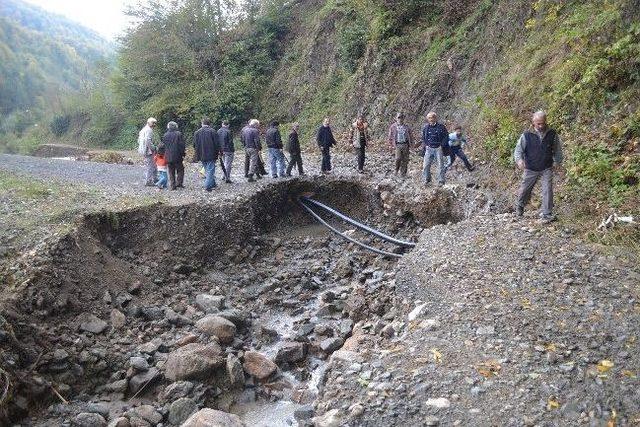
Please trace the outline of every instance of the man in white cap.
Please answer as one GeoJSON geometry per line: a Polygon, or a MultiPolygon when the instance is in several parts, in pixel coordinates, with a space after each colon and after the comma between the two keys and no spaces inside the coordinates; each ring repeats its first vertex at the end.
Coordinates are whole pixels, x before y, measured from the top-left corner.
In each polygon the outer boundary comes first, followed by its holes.
{"type": "Polygon", "coordinates": [[[157,148],[153,143],[153,128],[156,126],[157,120],[151,116],[147,121],[146,125],[143,127],[139,133],[138,142],[138,152],[144,157],[146,186],[154,186],[157,178],[157,170],[154,158],[157,148]]]}

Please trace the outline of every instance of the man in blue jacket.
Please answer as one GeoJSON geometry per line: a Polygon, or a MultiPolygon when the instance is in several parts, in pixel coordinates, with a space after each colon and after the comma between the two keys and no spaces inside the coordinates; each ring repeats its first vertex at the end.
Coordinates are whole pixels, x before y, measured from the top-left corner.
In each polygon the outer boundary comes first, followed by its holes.
{"type": "Polygon", "coordinates": [[[439,172],[438,180],[440,185],[445,184],[445,167],[443,157],[443,147],[448,144],[448,132],[445,126],[437,121],[437,114],[432,111],[427,114],[427,121],[422,128],[422,144],[425,150],[423,166],[423,175],[425,184],[431,183],[431,166],[434,160],[438,162],[439,172]]]}
{"type": "Polygon", "coordinates": [[[286,168],[285,159],[283,152],[283,145],[280,131],[279,130],[279,122],[273,120],[266,132],[265,141],[268,148],[271,177],[273,178],[284,177],[286,168]]]}

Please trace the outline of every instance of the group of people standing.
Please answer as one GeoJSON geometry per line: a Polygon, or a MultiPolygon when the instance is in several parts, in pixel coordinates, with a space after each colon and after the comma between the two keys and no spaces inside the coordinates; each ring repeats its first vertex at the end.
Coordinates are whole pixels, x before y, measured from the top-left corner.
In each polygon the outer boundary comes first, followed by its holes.
{"type": "MultiPolygon", "coordinates": [[[[439,120],[436,113],[432,111],[426,115],[426,121],[421,129],[420,139],[416,141],[403,113],[398,113],[388,132],[389,147],[395,155],[395,176],[406,178],[412,148],[417,149],[422,157],[422,177],[425,184],[432,182],[431,168],[435,162],[438,167],[437,181],[440,185],[444,185],[446,173],[459,157],[469,172],[475,170],[464,153],[466,142],[461,126],[456,126],[451,134],[439,120]]],[[[552,219],[552,166],[562,162],[562,148],[557,133],[546,126],[546,114],[541,111],[535,113],[532,120],[533,130],[524,132],[517,143],[514,158],[516,163],[524,172],[515,212],[521,216],[530,198],[533,187],[540,178],[543,183],[543,199],[542,218],[552,219]]],[[[240,131],[240,140],[245,152],[244,175],[248,182],[254,182],[268,174],[273,178],[291,176],[292,169],[297,168],[299,176],[304,174],[297,122],[292,125],[285,146],[280,131],[280,125],[276,120],[270,123],[265,133],[264,138],[268,153],[268,172],[262,157],[263,148],[259,120],[253,119],[240,131]],[[287,151],[290,156],[288,160],[283,151],[287,151]]],[[[146,185],[173,189],[183,187],[184,171],[183,163],[186,152],[184,139],[175,122],[168,122],[167,130],[158,146],[153,143],[153,129],[157,123],[157,119],[149,118],[146,125],[139,133],[139,152],[144,158],[146,170],[146,185]]],[[[217,186],[215,176],[216,164],[219,159],[224,182],[232,183],[231,172],[235,151],[233,136],[228,122],[224,121],[216,132],[208,118],[203,118],[199,129],[194,134],[194,161],[201,162],[204,172],[204,189],[210,192],[217,186]]],[[[355,153],[355,167],[360,174],[364,172],[367,148],[371,141],[370,127],[362,114],[350,127],[348,141],[355,153]]],[[[329,118],[325,118],[316,133],[316,142],[321,154],[321,171],[324,175],[332,172],[331,148],[337,144],[329,118]]]]}

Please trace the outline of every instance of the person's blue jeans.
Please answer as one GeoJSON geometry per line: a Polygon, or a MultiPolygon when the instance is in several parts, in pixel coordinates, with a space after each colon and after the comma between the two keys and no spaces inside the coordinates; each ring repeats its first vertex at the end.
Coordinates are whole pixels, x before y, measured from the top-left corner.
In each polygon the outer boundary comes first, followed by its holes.
{"type": "Polygon", "coordinates": [[[439,183],[444,184],[445,180],[445,167],[443,159],[442,150],[440,147],[435,147],[437,148],[427,146],[425,152],[423,166],[423,175],[425,183],[429,183],[431,180],[431,167],[434,160],[436,160],[439,168],[439,183]]]}
{"type": "Polygon", "coordinates": [[[285,176],[285,168],[286,168],[284,155],[281,149],[273,148],[269,148],[268,151],[269,155],[270,169],[271,176],[274,178],[279,176],[281,177],[285,176]]]}
{"type": "Polygon", "coordinates": [[[215,170],[216,166],[215,161],[202,161],[202,164],[205,170],[205,179],[204,186],[206,191],[210,191],[216,187],[215,174],[215,170]]]}
{"type": "Polygon", "coordinates": [[[162,189],[166,189],[168,185],[168,175],[166,171],[158,171],[158,181],[156,182],[156,186],[162,189]]]}
{"type": "Polygon", "coordinates": [[[450,148],[449,163],[446,168],[448,170],[452,166],[455,161],[456,157],[459,157],[463,162],[466,168],[471,172],[472,167],[465,154],[460,146],[452,146],[450,148]]]}

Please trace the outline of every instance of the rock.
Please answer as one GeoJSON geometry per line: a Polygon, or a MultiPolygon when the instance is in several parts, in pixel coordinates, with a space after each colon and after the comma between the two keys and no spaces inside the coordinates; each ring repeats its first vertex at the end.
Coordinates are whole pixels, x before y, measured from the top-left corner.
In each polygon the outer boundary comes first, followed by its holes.
{"type": "Polygon", "coordinates": [[[107,406],[101,403],[100,403],[90,402],[92,403],[88,403],[85,409],[87,413],[96,413],[102,416],[106,419],[109,417],[109,410],[107,406]]]}
{"type": "Polygon", "coordinates": [[[193,273],[193,267],[187,264],[177,264],[173,269],[174,272],[181,275],[189,275],[192,271],[193,273]]]}
{"type": "Polygon", "coordinates": [[[429,406],[441,409],[442,408],[446,408],[450,407],[450,401],[446,398],[431,398],[427,400],[425,404],[429,406]]]}
{"type": "Polygon", "coordinates": [[[96,316],[91,314],[84,314],[81,321],[79,326],[80,330],[88,332],[95,334],[99,334],[105,331],[107,327],[107,323],[96,316]]]}
{"type": "Polygon", "coordinates": [[[134,370],[139,371],[145,372],[149,370],[149,365],[147,361],[147,360],[142,357],[131,357],[129,363],[130,361],[130,365],[134,370]]]}
{"type": "Polygon", "coordinates": [[[277,365],[262,354],[254,351],[249,351],[244,354],[244,360],[243,367],[246,372],[258,379],[261,380],[267,379],[277,371],[277,365]]]}
{"type": "Polygon", "coordinates": [[[231,385],[244,385],[245,378],[243,369],[242,365],[240,361],[236,356],[232,354],[228,354],[226,362],[226,366],[227,374],[229,381],[231,385]]]}
{"type": "Polygon", "coordinates": [[[104,387],[107,392],[120,393],[125,393],[128,387],[128,380],[126,379],[121,379],[123,380],[118,380],[108,384],[104,387]]]}
{"type": "Polygon", "coordinates": [[[225,296],[218,296],[207,294],[200,294],[196,296],[196,305],[199,309],[208,314],[217,313],[224,309],[225,303],[225,296]]]}
{"type": "Polygon", "coordinates": [[[395,334],[395,329],[392,324],[387,324],[381,331],[381,335],[388,338],[392,338],[395,334]]]}
{"type": "Polygon", "coordinates": [[[419,305],[412,310],[408,315],[408,318],[409,322],[415,321],[422,313],[427,304],[428,303],[424,303],[424,304],[419,305]]]}
{"type": "Polygon", "coordinates": [[[130,427],[152,427],[151,423],[143,419],[138,416],[133,415],[129,417],[129,419],[130,427]]]}
{"type": "Polygon", "coordinates": [[[198,409],[197,405],[195,401],[189,398],[180,398],[175,401],[170,405],[168,417],[168,421],[172,424],[176,425],[180,425],[188,419],[191,415],[195,413],[198,409]]]}
{"type": "Polygon", "coordinates": [[[275,358],[275,363],[279,365],[283,363],[293,363],[301,361],[305,359],[306,355],[306,347],[303,343],[297,342],[287,342],[279,349],[277,354],[275,358]]]}
{"type": "Polygon", "coordinates": [[[251,325],[251,317],[249,313],[231,308],[233,309],[227,309],[218,313],[217,312],[218,316],[222,317],[230,321],[235,324],[238,329],[247,327],[251,325]]]}
{"type": "Polygon", "coordinates": [[[354,418],[360,417],[364,412],[364,406],[358,403],[353,405],[349,408],[350,416],[354,418]]]}
{"type": "Polygon", "coordinates": [[[424,420],[425,427],[426,426],[438,426],[439,424],[439,418],[435,416],[427,416],[424,420]]]}
{"type": "Polygon", "coordinates": [[[341,413],[339,409],[333,409],[320,416],[314,417],[312,420],[315,427],[338,427],[342,425],[342,420],[341,413]]]}
{"type": "Polygon", "coordinates": [[[161,399],[164,401],[168,401],[170,402],[188,396],[193,389],[194,388],[194,384],[188,381],[178,381],[168,385],[164,390],[161,395],[161,399]]]}
{"type": "Polygon", "coordinates": [[[55,362],[61,362],[65,361],[69,358],[69,354],[63,349],[56,349],[53,354],[52,357],[55,362]]]}
{"type": "Polygon", "coordinates": [[[494,326],[491,325],[487,326],[482,326],[476,329],[476,335],[492,335],[495,333],[495,329],[494,326]]]}
{"type": "Polygon", "coordinates": [[[141,307],[141,314],[143,318],[149,321],[154,321],[163,319],[165,314],[165,310],[161,307],[155,306],[150,306],[146,307],[141,307]]]}
{"type": "Polygon", "coordinates": [[[110,318],[111,324],[113,329],[119,329],[123,328],[126,324],[126,317],[120,310],[116,309],[112,309],[111,313],[110,314],[110,318]]]}
{"type": "Polygon", "coordinates": [[[142,372],[130,378],[129,383],[129,389],[130,393],[135,394],[143,387],[148,383],[151,383],[160,379],[161,375],[158,369],[154,367],[148,370],[149,371],[142,372]]]}
{"type": "Polygon", "coordinates": [[[152,354],[151,355],[160,350],[164,347],[163,341],[158,338],[156,338],[138,347],[138,351],[142,353],[152,354]]]}
{"type": "Polygon", "coordinates": [[[97,427],[106,426],[107,424],[106,420],[100,415],[96,413],[83,412],[77,415],[74,420],[74,425],[80,427],[97,427]]]}
{"type": "Polygon", "coordinates": [[[110,422],[109,423],[107,427],[131,427],[130,423],[128,418],[124,417],[120,417],[115,419],[110,422]]]}
{"type": "Polygon", "coordinates": [[[177,313],[173,310],[169,308],[165,309],[165,320],[170,324],[178,326],[184,326],[191,325],[195,322],[185,316],[181,315],[177,313]]]}
{"type": "Polygon", "coordinates": [[[127,411],[127,414],[136,415],[149,423],[154,426],[163,421],[163,417],[153,406],[149,405],[142,405],[127,411]]]}
{"type": "Polygon", "coordinates": [[[246,427],[245,425],[237,415],[232,414],[208,408],[205,408],[192,415],[181,427],[246,427]]]}
{"type": "Polygon", "coordinates": [[[214,369],[221,366],[224,361],[220,346],[214,342],[207,345],[196,343],[191,343],[177,349],[170,353],[165,364],[165,375],[168,379],[173,381],[189,379],[205,379],[211,375],[214,369]]]}
{"type": "Polygon", "coordinates": [[[308,420],[312,418],[315,412],[312,405],[305,405],[295,410],[294,415],[295,419],[301,421],[308,420]]]}
{"type": "Polygon", "coordinates": [[[236,332],[236,326],[230,321],[217,315],[209,315],[199,320],[195,325],[199,330],[209,335],[217,337],[221,343],[232,343],[236,332]]]}
{"type": "Polygon", "coordinates": [[[331,353],[341,348],[344,343],[343,339],[339,337],[336,337],[332,338],[328,338],[324,340],[320,343],[320,347],[323,351],[327,353],[331,353]]]}

